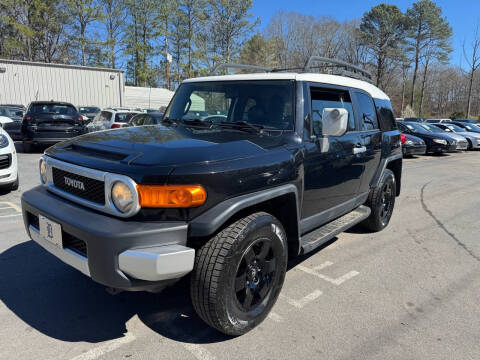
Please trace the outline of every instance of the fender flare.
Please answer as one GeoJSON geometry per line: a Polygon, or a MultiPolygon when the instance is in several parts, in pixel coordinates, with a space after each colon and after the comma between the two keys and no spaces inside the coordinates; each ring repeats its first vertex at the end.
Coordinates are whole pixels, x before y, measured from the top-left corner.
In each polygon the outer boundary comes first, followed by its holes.
{"type": "Polygon", "coordinates": [[[277,197],[293,193],[295,196],[297,215],[297,222],[298,224],[300,214],[299,209],[298,188],[292,184],[287,184],[276,187],[251,193],[228,199],[216,205],[197,217],[193,219],[189,222],[189,236],[194,237],[199,237],[208,236],[214,233],[229,219],[241,210],[277,197]]]}
{"type": "Polygon", "coordinates": [[[389,163],[395,160],[401,159],[403,158],[403,154],[402,153],[398,153],[384,158],[382,158],[377,171],[371,183],[371,188],[376,188],[379,184],[379,183],[388,164],[389,163]]]}

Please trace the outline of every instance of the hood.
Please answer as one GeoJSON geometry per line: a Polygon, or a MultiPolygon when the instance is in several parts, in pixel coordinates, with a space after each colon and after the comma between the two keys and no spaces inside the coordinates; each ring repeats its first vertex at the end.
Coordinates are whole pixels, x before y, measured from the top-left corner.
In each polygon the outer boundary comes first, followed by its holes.
{"type": "Polygon", "coordinates": [[[271,148],[283,145],[285,141],[283,136],[277,134],[273,135],[264,135],[233,131],[194,129],[181,126],[167,126],[155,125],[151,126],[132,127],[102,131],[86,134],[58,144],[48,149],[46,153],[51,156],[71,162],[76,162],[74,158],[82,155],[120,162],[124,164],[140,166],[179,166],[196,163],[206,163],[252,157],[264,154],[271,148]]]}
{"type": "Polygon", "coordinates": [[[450,132],[446,132],[441,134],[449,137],[457,141],[466,141],[466,138],[463,136],[459,134],[450,132]]]}

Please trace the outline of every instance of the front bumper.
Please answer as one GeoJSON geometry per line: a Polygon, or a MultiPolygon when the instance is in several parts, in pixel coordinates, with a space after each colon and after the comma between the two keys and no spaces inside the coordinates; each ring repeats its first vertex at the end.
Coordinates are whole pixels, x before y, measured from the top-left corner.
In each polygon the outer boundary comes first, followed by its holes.
{"type": "Polygon", "coordinates": [[[8,158],[9,165],[5,167],[0,168],[0,185],[5,185],[13,183],[17,180],[18,169],[17,168],[17,155],[15,150],[13,146],[8,146],[8,147],[0,149],[0,156],[2,160],[0,164],[4,165],[8,158]]]}
{"type": "Polygon", "coordinates": [[[188,223],[180,222],[139,222],[122,220],[90,210],[50,193],[42,185],[22,194],[22,207],[24,222],[28,233],[32,239],[61,260],[90,277],[95,281],[109,287],[132,291],[157,289],[177,280],[192,270],[194,261],[194,249],[186,247],[188,223]],[[38,214],[40,214],[61,225],[63,242],[61,247],[53,244],[40,235],[38,221],[38,214]]]}

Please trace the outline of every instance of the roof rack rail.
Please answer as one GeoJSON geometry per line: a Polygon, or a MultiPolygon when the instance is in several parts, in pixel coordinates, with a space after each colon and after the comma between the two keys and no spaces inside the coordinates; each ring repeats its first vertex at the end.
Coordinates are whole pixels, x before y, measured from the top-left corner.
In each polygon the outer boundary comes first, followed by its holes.
{"type": "Polygon", "coordinates": [[[325,66],[311,66],[315,62],[330,64],[326,66],[344,70],[336,71],[335,75],[339,75],[344,76],[351,77],[369,82],[373,81],[372,80],[372,74],[368,71],[358,66],[345,62],[341,60],[317,56],[311,56],[306,63],[303,69],[304,72],[306,72],[313,68],[325,68],[325,66]]]}
{"type": "Polygon", "coordinates": [[[213,75],[218,71],[223,68],[227,69],[231,68],[247,70],[256,70],[264,72],[271,72],[272,70],[271,68],[253,65],[241,64],[227,63],[223,63],[218,65],[209,73],[209,75],[213,75]]]}

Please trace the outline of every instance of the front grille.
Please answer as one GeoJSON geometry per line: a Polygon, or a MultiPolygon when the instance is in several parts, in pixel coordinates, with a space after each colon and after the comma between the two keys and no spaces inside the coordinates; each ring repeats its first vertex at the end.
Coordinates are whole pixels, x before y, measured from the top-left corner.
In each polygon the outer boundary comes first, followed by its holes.
{"type": "Polygon", "coordinates": [[[12,159],[11,156],[11,154],[6,154],[4,155],[0,155],[0,169],[6,169],[6,168],[10,167],[12,159]]]}
{"type": "Polygon", "coordinates": [[[87,257],[87,246],[85,242],[68,233],[62,231],[62,237],[63,247],[72,250],[85,257],[87,257]]]}
{"type": "Polygon", "coordinates": [[[98,204],[105,205],[105,197],[104,182],[99,180],[94,179],[79,175],[56,168],[52,167],[53,182],[56,188],[58,188],[66,192],[98,204]],[[66,178],[71,179],[70,183],[78,186],[71,185],[67,185],[66,178]]]}

